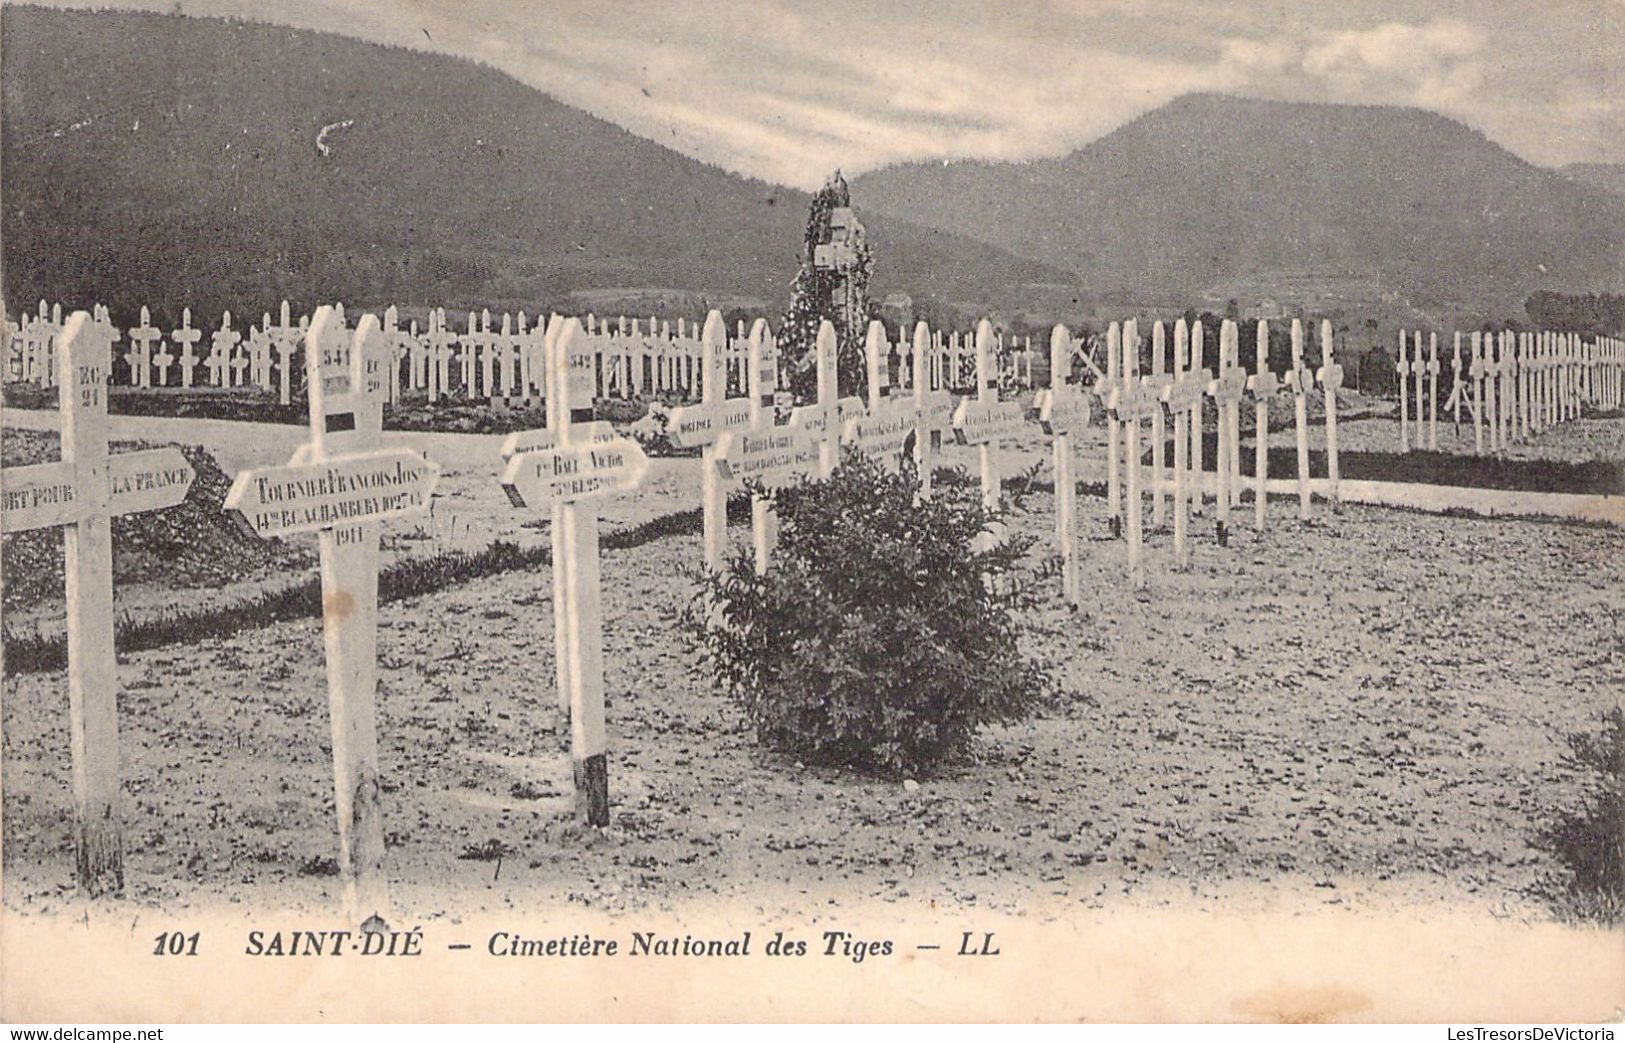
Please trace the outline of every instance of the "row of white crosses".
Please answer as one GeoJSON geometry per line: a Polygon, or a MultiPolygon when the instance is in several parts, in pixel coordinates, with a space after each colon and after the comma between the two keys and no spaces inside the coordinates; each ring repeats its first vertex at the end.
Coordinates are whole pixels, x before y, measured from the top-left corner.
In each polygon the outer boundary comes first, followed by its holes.
{"type": "MultiPolygon", "coordinates": [[[[850,445],[895,468],[910,440],[924,495],[929,496],[933,452],[950,423],[955,401],[947,390],[932,387],[930,333],[923,322],[915,327],[907,388],[891,380],[891,359],[896,352],[879,321],[870,323],[865,342],[868,401],[838,396],[837,337],[832,323],[821,323],[814,346],[816,400],[793,408],[786,424],[778,424],[774,404],[778,376],[777,345],[765,321],[756,321],[747,340],[747,385],[743,396],[728,398],[722,372],[724,356],[720,314],[712,312],[702,331],[702,401],[671,411],[667,431],[675,445],[701,448],[703,562],[708,569],[721,569],[726,548],[726,503],[729,490],[749,479],[769,490],[805,478],[827,478],[836,466],[841,445],[850,445]]],[[[774,525],[763,496],[753,500],[752,527],[756,570],[764,573],[770,565],[774,525]]]]}
{"type": "MultiPolygon", "coordinates": [[[[489,310],[468,313],[461,333],[456,331],[443,308],[431,308],[422,330],[416,320],[400,326],[394,306],[383,313],[382,330],[391,357],[387,401],[396,402],[403,393],[424,393],[432,403],[450,395],[488,400],[504,405],[531,404],[540,399],[542,341],[550,322],[528,320],[525,314],[493,316],[489,310]]],[[[138,323],[124,331],[129,346],[122,352],[130,385],[138,388],[251,387],[278,391],[281,403],[289,404],[304,363],[296,357],[310,318],[293,316],[285,300],[276,320],[267,312],[259,324],[242,328],[228,311],[214,330],[194,328],[190,309],[185,309],[179,327],[168,331],[152,324],[149,309],[143,308],[138,323]]],[[[704,346],[701,324],[679,318],[675,323],[655,319],[602,321],[589,314],[582,319],[583,333],[599,356],[594,398],[631,398],[640,395],[693,399],[701,395],[704,346]]],[[[56,321],[27,317],[12,327],[10,378],[48,383],[50,345],[60,327],[60,304],[56,321]]],[[[933,387],[967,388],[974,384],[975,334],[932,332],[928,369],[933,387]]],[[[995,335],[994,356],[1004,383],[1031,386],[1034,354],[1029,340],[1006,345],[1002,333],[995,335]]],[[[748,335],[741,321],[725,348],[726,383],[742,392],[747,382],[748,335]]],[[[895,344],[887,343],[888,365],[913,357],[912,345],[902,333],[895,344]]],[[[912,366],[900,365],[900,387],[913,387],[912,366]]],[[[100,320],[107,312],[98,304],[95,314],[100,320]]]]}
{"type": "Polygon", "coordinates": [[[63,328],[61,303],[49,307],[46,301],[41,300],[34,314],[23,313],[16,322],[7,321],[5,328],[7,350],[0,371],[6,381],[24,381],[42,387],[54,386],[59,376],[54,354],[57,339],[63,328]]]}
{"type": "MultiPolygon", "coordinates": [[[[1455,333],[1452,345],[1452,389],[1444,404],[1459,427],[1464,405],[1470,411],[1474,429],[1474,453],[1496,452],[1560,423],[1577,418],[1586,402],[1603,409],[1618,408],[1620,383],[1625,375],[1625,359],[1621,359],[1620,340],[1599,337],[1588,343],[1576,334],[1502,331],[1498,333],[1455,333]]],[[[1407,354],[1407,334],[1402,330],[1396,363],[1400,392],[1400,450],[1438,449],[1438,378],[1440,371],[1437,336],[1430,334],[1425,362],[1421,332],[1411,335],[1407,354]]]]}
{"type": "MultiPolygon", "coordinates": [[[[1180,320],[1174,325],[1172,371],[1167,370],[1167,341],[1161,322],[1152,327],[1152,374],[1141,375],[1138,320],[1108,326],[1107,363],[1093,387],[1106,409],[1108,511],[1114,536],[1126,536],[1131,583],[1143,584],[1141,557],[1144,537],[1142,495],[1152,496],[1153,526],[1165,525],[1164,494],[1171,493],[1175,559],[1181,567],[1188,563],[1188,515],[1201,504],[1204,492],[1201,408],[1205,396],[1215,400],[1218,432],[1215,471],[1216,535],[1221,546],[1228,542],[1231,507],[1239,503],[1244,482],[1240,470],[1240,404],[1249,395],[1254,403],[1254,516],[1256,528],[1264,529],[1267,519],[1269,405],[1284,389],[1293,398],[1300,519],[1310,516],[1311,488],[1307,431],[1307,398],[1319,382],[1325,395],[1328,477],[1335,501],[1339,476],[1335,394],[1342,384],[1342,368],[1336,363],[1330,322],[1321,322],[1322,366],[1312,373],[1304,362],[1304,331],[1300,321],[1292,326],[1292,368],[1282,377],[1268,369],[1268,324],[1256,326],[1255,366],[1250,374],[1240,363],[1239,327],[1231,320],[1221,327],[1217,372],[1204,369],[1204,327],[1180,320]],[[1150,420],[1154,444],[1150,480],[1142,484],[1141,424],[1150,420]],[[1174,460],[1170,475],[1161,449],[1165,407],[1174,421],[1174,460]]],[[[1064,454],[1060,428],[1047,417],[1069,377],[1062,358],[1071,337],[1059,326],[1052,337],[1052,386],[1035,403],[1056,441],[1057,489],[1063,484],[1064,454]]],[[[1069,601],[1076,601],[1075,571],[1068,567],[1071,553],[1069,496],[1057,500],[1057,527],[1062,546],[1063,582],[1069,601]]]]}
{"type": "Polygon", "coordinates": [[[172,507],[183,501],[196,476],[180,450],[172,447],[109,455],[107,399],[111,344],[109,328],[82,311],[73,314],[63,326],[55,348],[60,404],[60,461],[0,470],[0,531],[11,533],[47,527],[63,527],[68,668],[67,673],[76,851],[76,882],[83,893],[92,898],[121,895],[124,888],[123,845],[112,586],[111,517],[172,507]]]}

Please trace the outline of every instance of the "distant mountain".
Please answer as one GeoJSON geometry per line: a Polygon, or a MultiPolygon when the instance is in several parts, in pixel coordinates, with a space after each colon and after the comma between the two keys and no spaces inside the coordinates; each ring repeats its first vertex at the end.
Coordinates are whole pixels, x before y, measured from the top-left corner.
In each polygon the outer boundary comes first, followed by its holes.
{"type": "MultiPolygon", "coordinates": [[[[476,63],[315,32],[174,15],[71,11],[8,5],[0,8],[4,293],[12,310],[47,299],[128,309],[140,304],[261,311],[286,296],[302,307],[333,298],[369,306],[391,301],[538,308],[577,290],[655,288],[783,306],[796,268],[810,198],[804,193],[738,177],[639,138],[476,63]]],[[[1041,262],[1019,259],[954,235],[862,211],[878,259],[871,289],[976,310],[1069,286],[1071,275],[1041,262]]]]}
{"type": "Polygon", "coordinates": [[[1533,290],[1612,290],[1625,285],[1625,199],[1524,162],[1459,122],[1416,109],[1276,102],[1191,94],[1170,103],[1067,155],[1027,162],[922,162],[889,167],[853,179],[854,195],[888,214],[973,237],[1016,254],[1069,268],[1091,287],[1154,299],[1253,288],[1259,295],[1321,285],[1367,286],[1372,293],[1435,308],[1465,304],[1517,308],[1533,290]]]}
{"type": "Polygon", "coordinates": [[[1625,196],[1625,164],[1597,163],[1573,163],[1560,168],[1561,173],[1573,180],[1625,196]]]}

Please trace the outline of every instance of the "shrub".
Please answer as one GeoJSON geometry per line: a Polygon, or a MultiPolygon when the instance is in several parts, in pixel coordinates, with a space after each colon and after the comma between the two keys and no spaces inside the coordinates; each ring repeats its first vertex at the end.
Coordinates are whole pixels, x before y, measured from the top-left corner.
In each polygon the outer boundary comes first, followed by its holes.
{"type": "Polygon", "coordinates": [[[1013,538],[984,551],[972,547],[992,519],[969,482],[943,483],[929,502],[916,503],[918,484],[911,468],[897,475],[850,451],[830,478],[765,492],[779,520],[779,540],[767,576],[757,576],[751,555],[734,556],[722,571],[709,575],[686,619],[702,661],[743,709],[763,744],[814,763],[848,765],[889,773],[916,773],[964,753],[979,725],[1019,718],[1043,696],[1048,678],[1019,652],[1014,611],[1030,597],[1024,584],[1005,582],[1032,541],[1013,538]]]}
{"type": "Polygon", "coordinates": [[[1584,774],[1589,780],[1587,797],[1577,809],[1560,809],[1554,822],[1538,831],[1534,846],[1552,856],[1562,868],[1561,873],[1541,881],[1539,892],[1563,919],[1595,922],[1611,926],[1625,922],[1625,712],[1616,706],[1605,715],[1600,733],[1575,733],[1568,737],[1570,751],[1560,759],[1564,767],[1584,774]]]}

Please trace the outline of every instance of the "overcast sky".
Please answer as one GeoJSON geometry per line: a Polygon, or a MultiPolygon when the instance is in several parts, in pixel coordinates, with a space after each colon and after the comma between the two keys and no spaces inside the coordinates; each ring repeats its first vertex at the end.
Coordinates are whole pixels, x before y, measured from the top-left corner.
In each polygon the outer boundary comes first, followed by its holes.
{"type": "Polygon", "coordinates": [[[848,0],[649,0],[94,0],[94,4],[249,17],[466,56],[487,62],[561,99],[691,155],[773,181],[814,188],[833,166],[853,173],[892,161],[968,157],[1013,159],[1064,153],[1185,92],[1207,90],[1274,98],[1416,105],[1461,119],[1532,162],[1550,165],[1576,161],[1625,162],[1625,0],[1071,0],[939,0],[931,3],[848,0]]]}

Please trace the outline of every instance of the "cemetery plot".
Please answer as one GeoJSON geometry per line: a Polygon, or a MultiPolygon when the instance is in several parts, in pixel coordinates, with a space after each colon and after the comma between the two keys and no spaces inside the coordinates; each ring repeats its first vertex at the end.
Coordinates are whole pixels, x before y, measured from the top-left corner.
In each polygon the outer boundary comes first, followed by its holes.
{"type": "MultiPolygon", "coordinates": [[[[1550,866],[1526,841],[1528,829],[1575,780],[1558,765],[1561,737],[1612,704],[1619,671],[1591,647],[1625,567],[1625,536],[1612,531],[1390,512],[1352,505],[1287,539],[1238,532],[1247,567],[1200,559],[1189,573],[1147,564],[1152,599],[1116,598],[1110,623],[1083,627],[1055,596],[1022,617],[1028,648],[1059,665],[1066,693],[1051,711],[983,735],[975,764],[905,790],[898,782],[803,768],[761,752],[729,703],[689,670],[667,615],[690,588],[671,566],[683,543],[665,540],[604,557],[605,678],[615,755],[610,823],[600,843],[583,847],[577,828],[564,722],[536,709],[538,684],[501,684],[504,677],[551,678],[556,659],[545,633],[549,568],[515,573],[380,609],[382,699],[378,722],[391,895],[405,909],[488,909],[560,907],[582,894],[608,910],[669,908],[674,894],[753,901],[768,912],[873,901],[963,909],[1187,901],[1319,904],[1422,911],[1439,902],[1542,914],[1520,891],[1550,866]],[[1553,608],[1548,614],[1519,610],[1528,597],[1553,608]],[[989,785],[1016,772],[1023,785],[989,785]]],[[[154,898],[325,910],[335,896],[323,669],[308,624],[286,622],[209,645],[131,654],[119,668],[127,774],[145,781],[129,818],[130,872],[154,898]]],[[[71,874],[65,736],[51,674],[7,678],[7,901],[24,912],[60,907],[59,884],[71,874]]],[[[1121,589],[1121,558],[1084,553],[1078,564],[1083,590],[1121,589]]],[[[1009,522],[1049,554],[1050,504],[1042,494],[1009,522]]],[[[1103,529],[1103,499],[1083,496],[1077,504],[1084,532],[1103,529]]]]}

